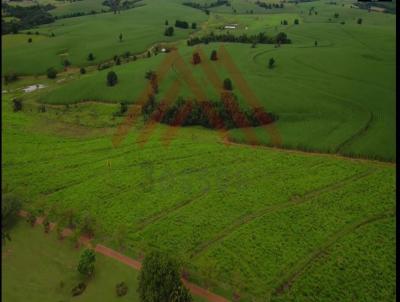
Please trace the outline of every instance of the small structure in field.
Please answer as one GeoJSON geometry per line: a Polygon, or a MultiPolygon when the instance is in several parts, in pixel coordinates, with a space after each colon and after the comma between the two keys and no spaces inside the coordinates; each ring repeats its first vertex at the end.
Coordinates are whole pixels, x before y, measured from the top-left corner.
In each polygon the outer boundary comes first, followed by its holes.
{"type": "Polygon", "coordinates": [[[228,24],[224,26],[224,29],[236,29],[238,26],[238,24],[228,24]]]}
{"type": "Polygon", "coordinates": [[[370,9],[370,11],[378,12],[382,12],[382,13],[386,11],[386,9],[381,7],[371,6],[370,9]]]}

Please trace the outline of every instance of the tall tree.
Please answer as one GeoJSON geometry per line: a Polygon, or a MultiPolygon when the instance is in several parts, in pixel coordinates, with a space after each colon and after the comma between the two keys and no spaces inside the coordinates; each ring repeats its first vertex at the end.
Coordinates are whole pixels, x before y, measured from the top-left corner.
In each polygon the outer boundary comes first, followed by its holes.
{"type": "Polygon", "coordinates": [[[142,269],[139,276],[139,284],[138,291],[141,302],[150,302],[169,301],[184,302],[189,302],[192,300],[190,295],[186,290],[182,289],[183,285],[180,278],[179,266],[177,261],[160,252],[152,252],[144,258],[142,269]]]}

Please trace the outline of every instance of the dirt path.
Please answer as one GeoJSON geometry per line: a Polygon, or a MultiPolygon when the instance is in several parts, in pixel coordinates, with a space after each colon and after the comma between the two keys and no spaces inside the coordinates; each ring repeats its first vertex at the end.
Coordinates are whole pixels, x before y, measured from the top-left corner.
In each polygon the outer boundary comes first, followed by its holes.
{"type": "MultiPolygon", "coordinates": [[[[135,269],[136,270],[140,270],[142,266],[141,262],[124,255],[112,249],[100,244],[96,244],[94,247],[91,243],[91,239],[84,236],[80,236],[80,242],[84,245],[93,248],[96,252],[105,256],[116,260],[122,263],[135,269]]],[[[182,278],[182,281],[192,294],[203,298],[211,302],[228,302],[230,301],[221,296],[215,294],[182,278]]],[[[66,228],[63,231],[63,236],[66,237],[73,235],[73,230],[66,228]]],[[[22,210],[19,212],[19,216],[26,218],[28,215],[27,211],[22,210]]],[[[38,225],[42,224],[43,220],[43,217],[38,217],[35,224],[38,225]]],[[[51,230],[57,225],[55,223],[51,223],[51,230]]]]}

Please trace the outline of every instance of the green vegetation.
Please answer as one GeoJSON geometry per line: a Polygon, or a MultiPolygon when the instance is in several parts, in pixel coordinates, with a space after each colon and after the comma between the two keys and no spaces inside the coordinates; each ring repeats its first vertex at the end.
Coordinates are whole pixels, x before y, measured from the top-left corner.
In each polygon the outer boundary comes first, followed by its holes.
{"type": "MultiPolygon", "coordinates": [[[[289,1],[281,5],[273,1],[218,0],[172,1],[152,0],[102,3],[92,0],[75,1],[98,9],[73,11],[83,16],[59,18],[54,22],[2,36],[2,74],[4,81],[2,108],[2,171],[8,196],[19,196],[16,204],[9,200],[1,206],[14,216],[18,205],[32,213],[23,224],[2,228],[4,268],[3,298],[8,301],[58,301],[63,300],[106,301],[153,301],[159,293],[176,301],[191,300],[179,280],[180,271],[189,280],[234,301],[395,301],[395,234],[394,217],[396,205],[395,103],[395,15],[354,8],[351,0],[329,1],[289,1]],[[77,272],[79,235],[88,236],[129,256],[145,260],[138,293],[137,274],[129,268],[97,255],[94,270],[94,253],[85,252],[77,272]],[[175,57],[163,78],[156,70],[177,49],[183,61],[175,57]],[[169,268],[161,272],[173,277],[167,290],[154,290],[162,278],[158,267],[169,268]],[[61,226],[50,232],[50,221],[75,229],[69,240],[64,241],[61,226]],[[208,116],[202,105],[221,116],[229,131],[223,132],[217,118],[208,116]],[[242,88],[247,85],[260,104],[251,104],[252,97],[242,88]],[[281,139],[280,149],[272,149],[274,135],[281,139]],[[40,229],[34,224],[40,215],[46,218],[40,229]],[[268,123],[259,123],[262,113],[267,113],[268,123]],[[141,95],[148,99],[144,106],[137,104],[141,95]],[[179,260],[179,264],[160,255],[179,260]],[[28,269],[37,275],[22,273],[28,269]],[[311,154],[306,151],[331,154],[311,154]]],[[[51,4],[60,9],[52,0],[39,0],[41,5],[51,4]]],[[[24,22],[21,16],[3,22],[24,22]]]]}

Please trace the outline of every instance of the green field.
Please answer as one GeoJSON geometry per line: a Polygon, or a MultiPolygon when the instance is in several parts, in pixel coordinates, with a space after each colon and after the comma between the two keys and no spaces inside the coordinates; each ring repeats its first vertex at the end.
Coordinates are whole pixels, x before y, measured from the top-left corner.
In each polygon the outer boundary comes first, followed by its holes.
{"type": "MultiPolygon", "coordinates": [[[[26,210],[41,210],[48,212],[52,221],[58,221],[65,210],[74,209],[77,221],[88,212],[96,221],[95,241],[116,248],[115,230],[124,226],[128,228],[125,253],[134,258],[155,248],[182,259],[191,281],[231,299],[235,290],[240,292],[241,301],[392,301],[396,300],[395,281],[396,138],[395,29],[396,15],[351,8],[351,1],[338,1],[335,5],[323,0],[295,4],[286,2],[283,9],[263,9],[253,1],[232,0],[230,5],[212,7],[208,16],[203,11],[182,5],[182,1],[145,0],[142,6],[123,11],[119,14],[107,13],[62,19],[48,25],[38,27],[39,35],[2,35],[2,75],[12,71],[22,75],[16,82],[2,86],[2,173],[8,189],[22,200],[26,210]],[[119,114],[121,101],[133,108],[146,83],[145,72],[156,69],[167,56],[162,53],[129,61],[102,71],[95,66],[127,51],[138,55],[153,45],[168,41],[177,48],[191,74],[210,100],[219,100],[219,95],[200,65],[190,64],[194,50],[201,48],[207,60],[213,50],[226,49],[243,77],[266,110],[277,115],[276,129],[283,142],[280,148],[271,148],[270,126],[253,128],[261,146],[250,146],[244,129],[233,129],[220,136],[218,132],[200,127],[171,127],[157,123],[153,133],[139,117],[117,148],[111,143],[118,127],[127,117],[127,113],[119,114]],[[270,36],[284,31],[293,42],[282,46],[238,43],[211,43],[190,48],[185,42],[189,36],[227,33],[222,27],[227,24],[239,24],[231,33],[252,35],[264,32],[270,36]],[[175,28],[174,37],[164,37],[165,19],[172,26],[177,19],[197,23],[197,30],[175,28]],[[111,70],[118,74],[118,84],[112,87],[106,86],[106,75],[111,70]],[[43,74],[51,65],[60,71],[56,79],[50,80],[43,74]],[[13,113],[13,100],[16,96],[22,100],[23,110],[13,113]],[[42,83],[45,88],[29,93],[23,92],[22,88],[42,83]],[[66,57],[73,65],[63,72],[61,63],[66,57]],[[268,69],[269,58],[275,58],[276,66],[268,69]],[[95,62],[86,61],[89,52],[95,54],[95,62]],[[78,74],[81,66],[88,68],[85,75],[78,74]],[[121,32],[124,36],[122,43],[117,40],[121,32]]],[[[25,301],[24,292],[14,290],[13,283],[20,282],[28,289],[34,287],[26,276],[18,277],[26,262],[15,264],[11,253],[3,270],[10,271],[3,297],[12,302],[25,301]]],[[[180,97],[190,98],[194,96],[187,84],[187,76],[179,71],[176,60],[159,86],[158,103],[162,100],[173,83],[181,83],[180,97]]],[[[62,264],[75,261],[73,249],[54,250],[58,256],[47,257],[52,271],[47,271],[38,265],[42,278],[60,282],[62,264]]],[[[108,295],[114,294],[115,278],[128,272],[118,266],[109,279],[101,277],[89,288],[87,301],[93,301],[103,292],[94,290],[99,287],[108,295]]],[[[54,286],[35,279],[35,291],[27,290],[32,300],[67,299],[67,291],[55,291],[54,286]]],[[[233,90],[242,106],[248,106],[248,101],[238,88],[237,74],[229,74],[219,60],[209,63],[221,82],[228,77],[233,80],[233,90]]],[[[26,236],[40,237],[38,231],[19,226],[15,231],[18,240],[11,242],[19,251],[26,243],[26,236]]],[[[37,239],[37,251],[29,257],[40,257],[44,243],[42,237],[37,239]]],[[[113,264],[101,258],[103,270],[112,270],[113,264]]],[[[68,282],[75,282],[75,270],[68,271],[68,282]]],[[[129,277],[133,288],[137,278],[134,271],[129,277]]],[[[96,5],[85,0],[79,5],[96,5]]],[[[195,3],[210,3],[216,1],[200,0],[195,3]]]]}
{"type": "MultiPolygon", "coordinates": [[[[56,219],[62,209],[74,208],[78,214],[88,211],[100,222],[96,240],[113,244],[113,239],[109,237],[118,225],[125,224],[130,227],[127,243],[130,247],[130,255],[134,256],[152,246],[187,259],[189,268],[195,281],[203,283],[206,263],[215,263],[213,278],[215,290],[229,295],[231,276],[237,269],[241,273],[248,296],[264,297],[272,294],[288,273],[316,250],[335,237],[336,232],[352,228],[353,224],[383,213],[393,216],[395,205],[395,171],[393,166],[324,156],[312,156],[244,146],[224,146],[214,132],[196,128],[183,128],[168,148],[161,141],[166,127],[159,127],[144,146],[136,141],[141,134],[140,127],[132,131],[119,148],[113,148],[111,141],[113,128],[94,129],[55,121],[51,116],[56,114],[48,112],[41,116],[34,112],[11,113],[9,102],[3,103],[3,151],[3,174],[9,187],[31,206],[50,209],[53,205],[52,216],[56,219]]],[[[385,289],[387,301],[391,301],[393,282],[388,282],[385,289]]],[[[393,269],[393,263],[384,261],[380,264],[389,272],[393,269]]],[[[63,115],[75,114],[66,110],[63,115]]]]}
{"type": "Polygon", "coordinates": [[[22,220],[11,234],[12,241],[7,243],[2,250],[2,300],[7,301],[76,301],[139,301],[136,292],[138,273],[131,268],[98,254],[96,256],[96,267],[95,277],[90,281],[84,293],[80,296],[72,298],[70,290],[82,280],[76,268],[79,261],[80,251],[72,247],[72,243],[66,239],[62,241],[57,240],[55,233],[44,234],[42,227],[31,228],[22,220]],[[126,296],[119,298],[115,292],[115,285],[123,281],[128,284],[128,292],[126,296]]]}

